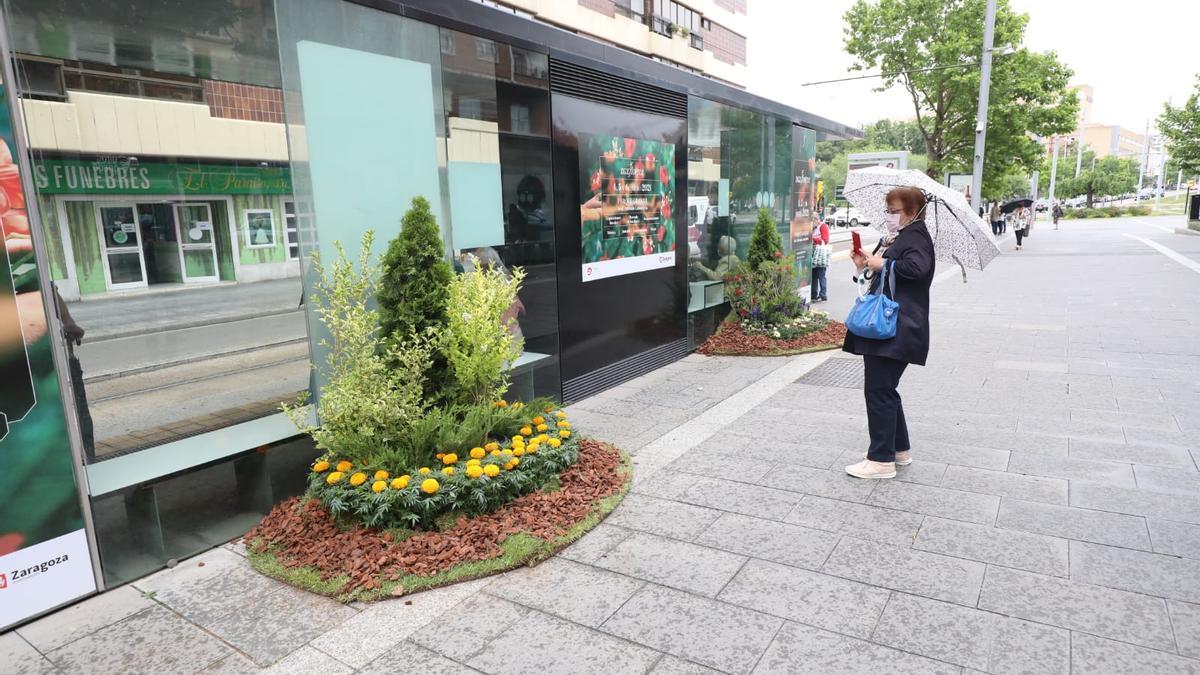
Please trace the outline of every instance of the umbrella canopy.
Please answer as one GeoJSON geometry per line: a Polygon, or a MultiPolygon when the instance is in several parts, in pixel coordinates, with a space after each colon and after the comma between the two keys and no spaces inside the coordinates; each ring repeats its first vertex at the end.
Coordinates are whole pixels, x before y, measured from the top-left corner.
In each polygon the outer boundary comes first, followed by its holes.
{"type": "Polygon", "coordinates": [[[844,194],[846,199],[880,230],[885,230],[886,194],[895,187],[914,187],[924,191],[929,202],[922,217],[933,240],[937,259],[956,262],[964,271],[968,267],[981,270],[1000,253],[990,229],[969,205],[961,192],[936,182],[920,171],[871,167],[848,172],[844,194]]]}
{"type": "Polygon", "coordinates": [[[1006,214],[1014,211],[1022,207],[1031,208],[1034,201],[1030,198],[1017,198],[1004,203],[1001,207],[1001,212],[1006,214]]]}

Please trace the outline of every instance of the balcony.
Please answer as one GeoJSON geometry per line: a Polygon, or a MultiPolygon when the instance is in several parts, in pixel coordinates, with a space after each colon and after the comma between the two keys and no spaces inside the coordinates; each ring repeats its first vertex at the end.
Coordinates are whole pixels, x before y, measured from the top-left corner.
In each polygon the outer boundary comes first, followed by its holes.
{"type": "Polygon", "coordinates": [[[704,50],[704,40],[703,36],[697,33],[691,33],[689,37],[689,43],[692,48],[702,51],[704,50]]]}
{"type": "Polygon", "coordinates": [[[659,16],[653,16],[651,20],[650,27],[653,32],[669,37],[673,37],[673,33],[672,29],[673,25],[669,20],[659,16]]]}

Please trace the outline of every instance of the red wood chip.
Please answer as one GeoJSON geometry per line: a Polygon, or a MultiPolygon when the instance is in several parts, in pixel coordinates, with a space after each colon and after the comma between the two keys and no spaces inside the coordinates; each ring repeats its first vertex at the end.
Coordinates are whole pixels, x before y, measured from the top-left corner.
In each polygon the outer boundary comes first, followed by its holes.
{"type": "Polygon", "coordinates": [[[772,355],[781,351],[792,351],[825,346],[840,345],[844,339],[846,332],[844,324],[831,320],[824,329],[795,338],[786,340],[757,335],[748,335],[743,332],[740,323],[734,322],[723,323],[714,334],[696,350],[705,355],[772,355]]]}
{"type": "Polygon", "coordinates": [[[277,505],[243,540],[258,553],[268,545],[273,545],[276,556],[286,568],[311,567],[320,570],[323,580],[345,575],[350,579],[340,592],[379,588],[381,579],[396,580],[407,573],[430,577],[464,562],[492,559],[503,553],[500,544],[510,535],[521,531],[548,541],[560,536],[590,513],[593,503],[619,491],[623,485],[619,453],[597,441],[585,438],[580,445],[579,462],[560,473],[561,489],[553,493],[536,492],[520,497],[492,513],[470,518],[460,518],[452,529],[442,532],[422,532],[396,543],[391,534],[363,527],[345,530],[338,527],[326,509],[316,500],[296,496],[277,505]]]}

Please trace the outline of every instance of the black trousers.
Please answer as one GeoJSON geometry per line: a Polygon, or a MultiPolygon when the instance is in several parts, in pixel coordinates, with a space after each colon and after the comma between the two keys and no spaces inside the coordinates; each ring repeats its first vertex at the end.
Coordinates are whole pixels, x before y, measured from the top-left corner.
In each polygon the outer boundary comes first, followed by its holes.
{"type": "Polygon", "coordinates": [[[1016,244],[1018,247],[1022,245],[1022,241],[1024,234],[1024,230],[1020,229],[1016,229],[1014,232],[1016,240],[1016,244]]]}
{"type": "Polygon", "coordinates": [[[865,355],[864,360],[865,383],[864,388],[870,438],[870,445],[868,449],[868,459],[879,462],[894,462],[896,451],[905,451],[911,449],[901,398],[897,390],[900,379],[908,364],[902,361],[885,357],[865,355]]]}

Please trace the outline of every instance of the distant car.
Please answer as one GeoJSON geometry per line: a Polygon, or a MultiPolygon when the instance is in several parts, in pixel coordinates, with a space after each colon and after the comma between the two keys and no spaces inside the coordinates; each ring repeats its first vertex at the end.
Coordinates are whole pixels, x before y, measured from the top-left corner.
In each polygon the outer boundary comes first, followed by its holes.
{"type": "Polygon", "coordinates": [[[839,210],[827,217],[827,222],[832,223],[837,226],[847,227],[856,227],[869,224],[869,221],[854,207],[850,207],[839,210]]]}

